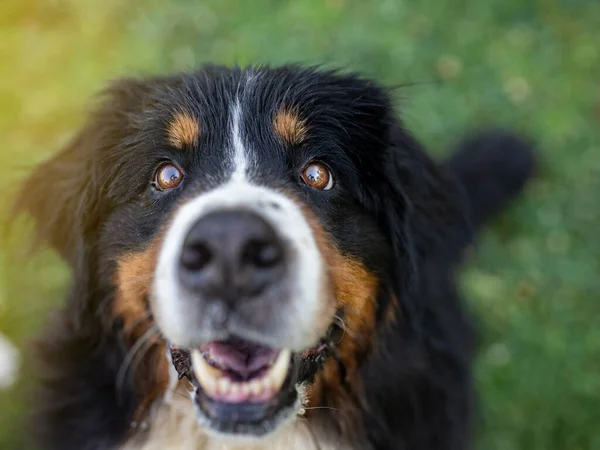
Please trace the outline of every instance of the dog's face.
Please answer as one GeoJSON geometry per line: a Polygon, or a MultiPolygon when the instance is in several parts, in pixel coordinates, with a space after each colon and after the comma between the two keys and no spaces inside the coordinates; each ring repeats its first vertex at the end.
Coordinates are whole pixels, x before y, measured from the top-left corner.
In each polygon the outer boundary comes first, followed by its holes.
{"type": "MultiPolygon", "coordinates": [[[[407,230],[407,191],[421,189],[408,175],[403,181],[397,160],[404,158],[407,174],[415,168],[426,174],[428,162],[419,159],[414,142],[396,126],[386,92],[356,77],[294,68],[237,70],[208,67],[194,74],[144,81],[128,80],[113,85],[105,101],[70,147],[35,172],[26,189],[26,205],[37,218],[41,232],[73,266],[77,292],[70,307],[88,321],[100,320],[105,333],[118,333],[129,350],[123,375],[137,392],[138,404],[146,405],[166,390],[170,362],[165,356],[169,351],[178,370],[191,381],[199,424],[212,433],[261,437],[274,431],[305,407],[344,401],[360,390],[358,368],[381,328],[401,317],[407,318],[414,306],[404,304],[402,287],[411,275],[411,238],[407,230]]],[[[426,182],[435,184],[435,171],[426,182]]]]}

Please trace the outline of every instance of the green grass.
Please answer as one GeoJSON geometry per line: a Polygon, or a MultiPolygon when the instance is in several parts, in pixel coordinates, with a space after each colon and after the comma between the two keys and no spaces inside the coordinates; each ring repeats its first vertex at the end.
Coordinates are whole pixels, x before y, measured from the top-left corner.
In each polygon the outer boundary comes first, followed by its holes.
{"type": "MultiPolygon", "coordinates": [[[[9,194],[32,165],[56,151],[81,122],[88,99],[108,79],[127,74],[140,74],[189,69],[207,61],[231,64],[302,62],[348,67],[390,84],[420,83],[398,90],[398,104],[409,126],[438,156],[466,129],[486,124],[498,124],[522,130],[538,140],[543,170],[525,195],[487,229],[463,277],[465,294],[481,318],[484,339],[477,368],[477,382],[482,397],[477,449],[488,450],[600,450],[600,222],[600,2],[555,0],[423,1],[419,2],[326,0],[292,1],[175,0],[159,2],[104,0],[3,0],[0,9],[0,125],[0,180],[9,194]]],[[[0,241],[0,329],[23,346],[41,325],[53,307],[60,303],[67,281],[67,272],[54,253],[46,251],[26,263],[21,255],[28,242],[25,232],[0,241]]],[[[24,386],[0,396],[0,449],[23,448],[25,433],[16,427],[24,411],[24,386]]],[[[6,212],[11,195],[2,195],[0,211],[6,212]]],[[[22,385],[28,380],[25,368],[22,385]]]]}

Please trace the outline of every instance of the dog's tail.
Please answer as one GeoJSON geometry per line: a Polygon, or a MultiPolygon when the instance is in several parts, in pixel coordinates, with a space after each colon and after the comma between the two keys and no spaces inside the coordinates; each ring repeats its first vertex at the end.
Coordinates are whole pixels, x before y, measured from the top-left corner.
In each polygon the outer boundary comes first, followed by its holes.
{"type": "Polygon", "coordinates": [[[472,224],[477,229],[498,212],[512,199],[519,194],[536,169],[536,158],[533,145],[526,140],[508,132],[495,130],[491,130],[477,133],[464,140],[459,144],[457,149],[445,163],[446,167],[457,176],[464,188],[466,195],[469,199],[472,224]]]}

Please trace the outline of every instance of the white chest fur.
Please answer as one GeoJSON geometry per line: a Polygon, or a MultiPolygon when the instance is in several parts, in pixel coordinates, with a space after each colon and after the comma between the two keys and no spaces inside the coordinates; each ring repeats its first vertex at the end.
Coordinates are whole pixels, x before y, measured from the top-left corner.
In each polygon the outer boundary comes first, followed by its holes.
{"type": "Polygon", "coordinates": [[[310,428],[306,419],[299,416],[277,433],[264,441],[239,443],[210,436],[203,432],[197,423],[196,416],[192,402],[187,392],[177,389],[171,399],[158,407],[139,436],[134,436],[119,450],[174,450],[178,449],[193,450],[331,450],[344,448],[337,445],[333,446],[321,441],[310,428]]]}

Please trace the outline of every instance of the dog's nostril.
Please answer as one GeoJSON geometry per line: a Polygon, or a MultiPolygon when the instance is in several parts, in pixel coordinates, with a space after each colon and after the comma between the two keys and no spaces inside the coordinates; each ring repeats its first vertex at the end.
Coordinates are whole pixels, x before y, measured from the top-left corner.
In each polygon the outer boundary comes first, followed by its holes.
{"type": "Polygon", "coordinates": [[[183,267],[189,270],[194,271],[202,270],[204,268],[211,262],[212,258],[211,252],[207,245],[200,243],[185,246],[181,254],[181,263],[183,267]]]}
{"type": "Polygon", "coordinates": [[[275,243],[267,240],[253,239],[248,241],[244,247],[242,257],[244,262],[251,264],[258,268],[269,268],[277,265],[283,260],[283,251],[281,247],[275,243]]]}

